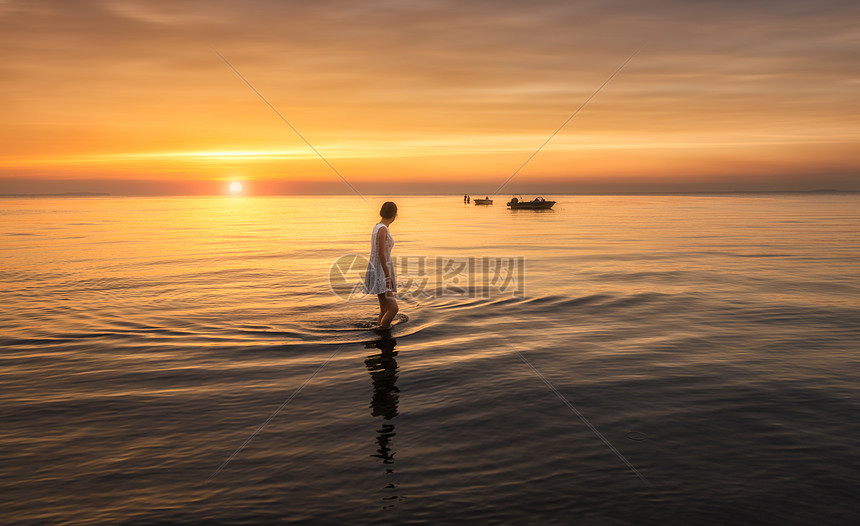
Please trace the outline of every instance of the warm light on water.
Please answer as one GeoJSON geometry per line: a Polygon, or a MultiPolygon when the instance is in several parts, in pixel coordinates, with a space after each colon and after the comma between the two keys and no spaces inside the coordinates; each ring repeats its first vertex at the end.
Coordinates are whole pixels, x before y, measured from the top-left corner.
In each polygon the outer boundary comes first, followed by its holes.
{"type": "Polygon", "coordinates": [[[367,329],[378,309],[375,297],[345,302],[329,288],[333,264],[343,255],[367,256],[381,197],[294,197],[11,199],[0,200],[2,373],[3,516],[9,522],[390,522],[613,523],[849,523],[855,517],[860,456],[854,444],[860,429],[857,346],[860,334],[858,208],[857,195],[773,195],[746,196],[598,197],[561,196],[549,212],[509,211],[500,197],[492,207],[465,206],[458,197],[400,197],[392,232],[399,261],[428,264],[424,272],[400,273],[402,322],[387,341],[367,329]],[[432,267],[436,261],[461,261],[524,261],[523,290],[485,290],[432,267]],[[645,484],[517,356],[518,351],[649,481],[645,484]],[[257,430],[258,434],[209,480],[210,476],[257,430]],[[299,388],[295,398],[258,429],[299,388]]]}

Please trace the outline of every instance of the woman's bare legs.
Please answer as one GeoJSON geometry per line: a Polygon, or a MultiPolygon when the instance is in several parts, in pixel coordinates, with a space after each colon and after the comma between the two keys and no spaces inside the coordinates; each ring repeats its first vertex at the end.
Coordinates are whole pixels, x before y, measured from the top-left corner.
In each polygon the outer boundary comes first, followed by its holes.
{"type": "Polygon", "coordinates": [[[377,321],[377,326],[381,326],[382,318],[386,311],[386,303],[385,294],[377,294],[379,302],[380,310],[377,321]]]}
{"type": "Polygon", "coordinates": [[[393,292],[388,292],[383,294],[378,294],[378,298],[380,305],[380,313],[378,320],[379,327],[388,328],[395,315],[396,315],[399,309],[395,298],[393,292]]]}

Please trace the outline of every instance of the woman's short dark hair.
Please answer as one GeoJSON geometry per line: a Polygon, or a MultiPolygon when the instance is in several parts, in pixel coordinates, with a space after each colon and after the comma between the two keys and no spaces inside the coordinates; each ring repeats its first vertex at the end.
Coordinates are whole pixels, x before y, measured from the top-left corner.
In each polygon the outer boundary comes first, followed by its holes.
{"type": "Polygon", "coordinates": [[[382,204],[380,211],[380,216],[384,219],[389,219],[394,217],[397,213],[397,205],[393,202],[389,201],[382,204]]]}

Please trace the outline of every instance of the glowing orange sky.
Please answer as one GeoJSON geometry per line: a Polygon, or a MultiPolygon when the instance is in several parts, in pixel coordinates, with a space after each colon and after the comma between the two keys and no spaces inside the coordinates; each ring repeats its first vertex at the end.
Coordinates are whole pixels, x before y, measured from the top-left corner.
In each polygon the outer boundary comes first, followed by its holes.
{"type": "Polygon", "coordinates": [[[805,189],[828,187],[858,190],[860,135],[860,8],[856,1],[719,3],[670,0],[631,6],[624,2],[463,2],[445,1],[285,2],[249,0],[242,3],[108,0],[35,2],[0,0],[0,141],[0,193],[55,191],[113,191],[121,193],[218,193],[238,179],[253,193],[313,191],[349,192],[349,188],[217,57],[216,48],[358,189],[376,192],[492,192],[639,46],[643,50],[512,182],[509,190],[594,191],[805,189]]]}

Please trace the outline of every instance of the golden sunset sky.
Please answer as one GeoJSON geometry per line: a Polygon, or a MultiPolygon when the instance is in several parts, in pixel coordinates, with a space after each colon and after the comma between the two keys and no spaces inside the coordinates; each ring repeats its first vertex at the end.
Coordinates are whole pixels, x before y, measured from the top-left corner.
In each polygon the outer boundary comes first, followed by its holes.
{"type": "Polygon", "coordinates": [[[0,193],[91,191],[121,194],[219,194],[233,181],[241,181],[250,194],[352,191],[218,56],[219,52],[360,191],[371,193],[492,193],[638,48],[640,53],[501,192],[599,192],[860,189],[860,1],[723,1],[669,0],[648,2],[594,1],[286,1],[0,0],[0,193]]]}

